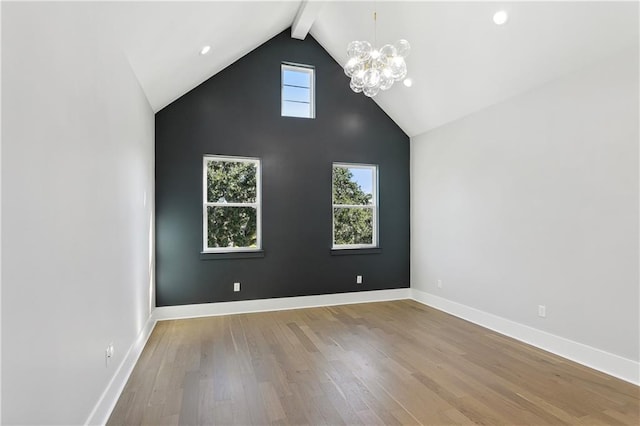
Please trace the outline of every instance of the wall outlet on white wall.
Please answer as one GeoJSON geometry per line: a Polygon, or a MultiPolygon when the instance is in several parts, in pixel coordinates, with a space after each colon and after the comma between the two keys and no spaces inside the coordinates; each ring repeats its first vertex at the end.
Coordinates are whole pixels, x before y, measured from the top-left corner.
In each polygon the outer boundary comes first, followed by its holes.
{"type": "Polygon", "coordinates": [[[438,279],[437,282],[437,286],[438,288],[442,288],[442,280],[438,279]]]}
{"type": "Polygon", "coordinates": [[[110,343],[107,347],[105,351],[105,363],[107,367],[114,355],[114,344],[112,343],[110,343]]]}
{"type": "Polygon", "coordinates": [[[240,282],[235,282],[234,285],[234,292],[240,292],[240,282]]]}
{"type": "Polygon", "coordinates": [[[546,306],[544,305],[538,305],[538,316],[544,318],[546,317],[546,306]]]}
{"type": "Polygon", "coordinates": [[[361,275],[357,275],[356,279],[356,283],[358,284],[362,284],[363,280],[362,282],[362,277],[361,275]]]}

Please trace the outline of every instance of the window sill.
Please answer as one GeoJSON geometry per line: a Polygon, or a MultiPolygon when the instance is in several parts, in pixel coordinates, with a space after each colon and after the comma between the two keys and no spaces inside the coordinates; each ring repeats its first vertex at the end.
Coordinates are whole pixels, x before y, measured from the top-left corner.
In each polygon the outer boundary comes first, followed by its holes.
{"type": "Polygon", "coordinates": [[[331,256],[351,255],[355,255],[378,254],[382,254],[382,248],[378,247],[373,247],[371,248],[361,248],[339,249],[331,249],[331,256]]]}
{"type": "Polygon", "coordinates": [[[265,256],[264,250],[254,250],[250,251],[245,251],[223,252],[200,252],[200,260],[212,260],[235,259],[262,258],[266,257],[265,256]]]}

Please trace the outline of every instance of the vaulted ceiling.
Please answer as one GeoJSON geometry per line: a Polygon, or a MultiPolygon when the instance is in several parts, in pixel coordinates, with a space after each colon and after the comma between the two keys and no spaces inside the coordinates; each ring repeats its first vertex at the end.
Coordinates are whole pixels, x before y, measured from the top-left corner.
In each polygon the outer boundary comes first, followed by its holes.
{"type": "MultiPolygon", "coordinates": [[[[638,4],[634,2],[408,2],[354,2],[334,1],[324,3],[305,15],[312,36],[342,65],[346,60],[346,46],[351,40],[374,40],[373,12],[377,11],[377,39],[379,46],[403,38],[410,41],[412,48],[407,64],[414,83],[410,89],[399,84],[373,98],[410,137],[419,134],[526,91],[625,49],[638,49],[638,4]],[[510,14],[506,25],[498,26],[491,21],[493,14],[502,8],[510,14]]],[[[143,2],[126,4],[126,14],[121,15],[123,48],[153,109],[157,111],[269,39],[292,25],[303,1],[252,2],[241,1],[217,2],[143,2]],[[212,49],[208,55],[199,55],[199,49],[208,44],[212,49]]],[[[349,80],[345,75],[345,90],[349,90],[349,80]]]]}

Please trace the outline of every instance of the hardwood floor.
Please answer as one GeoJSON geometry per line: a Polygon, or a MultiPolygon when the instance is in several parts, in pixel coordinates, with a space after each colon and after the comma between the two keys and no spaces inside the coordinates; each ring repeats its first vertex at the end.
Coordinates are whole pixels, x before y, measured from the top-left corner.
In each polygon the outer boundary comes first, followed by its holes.
{"type": "Polygon", "coordinates": [[[109,420],[108,425],[151,424],[197,425],[302,424],[319,425],[476,424],[581,424],[640,425],[640,388],[417,303],[408,300],[341,306],[158,322],[109,420]]]}

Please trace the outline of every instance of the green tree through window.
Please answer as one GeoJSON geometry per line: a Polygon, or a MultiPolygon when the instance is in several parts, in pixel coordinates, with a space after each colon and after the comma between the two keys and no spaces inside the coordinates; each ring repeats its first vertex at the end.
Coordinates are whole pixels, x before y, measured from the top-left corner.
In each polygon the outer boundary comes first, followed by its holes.
{"type": "Polygon", "coordinates": [[[375,246],[376,242],[375,233],[376,207],[375,192],[376,166],[366,166],[334,165],[333,170],[332,188],[334,225],[334,247],[347,246],[375,246]],[[368,184],[368,189],[362,188],[368,184]],[[358,176],[353,175],[357,170],[358,176]]]}
{"type": "Polygon", "coordinates": [[[206,157],[205,161],[206,179],[206,197],[205,206],[206,228],[206,249],[236,248],[258,248],[258,219],[259,199],[258,174],[259,162],[255,160],[230,159],[223,157],[206,157]]]}

